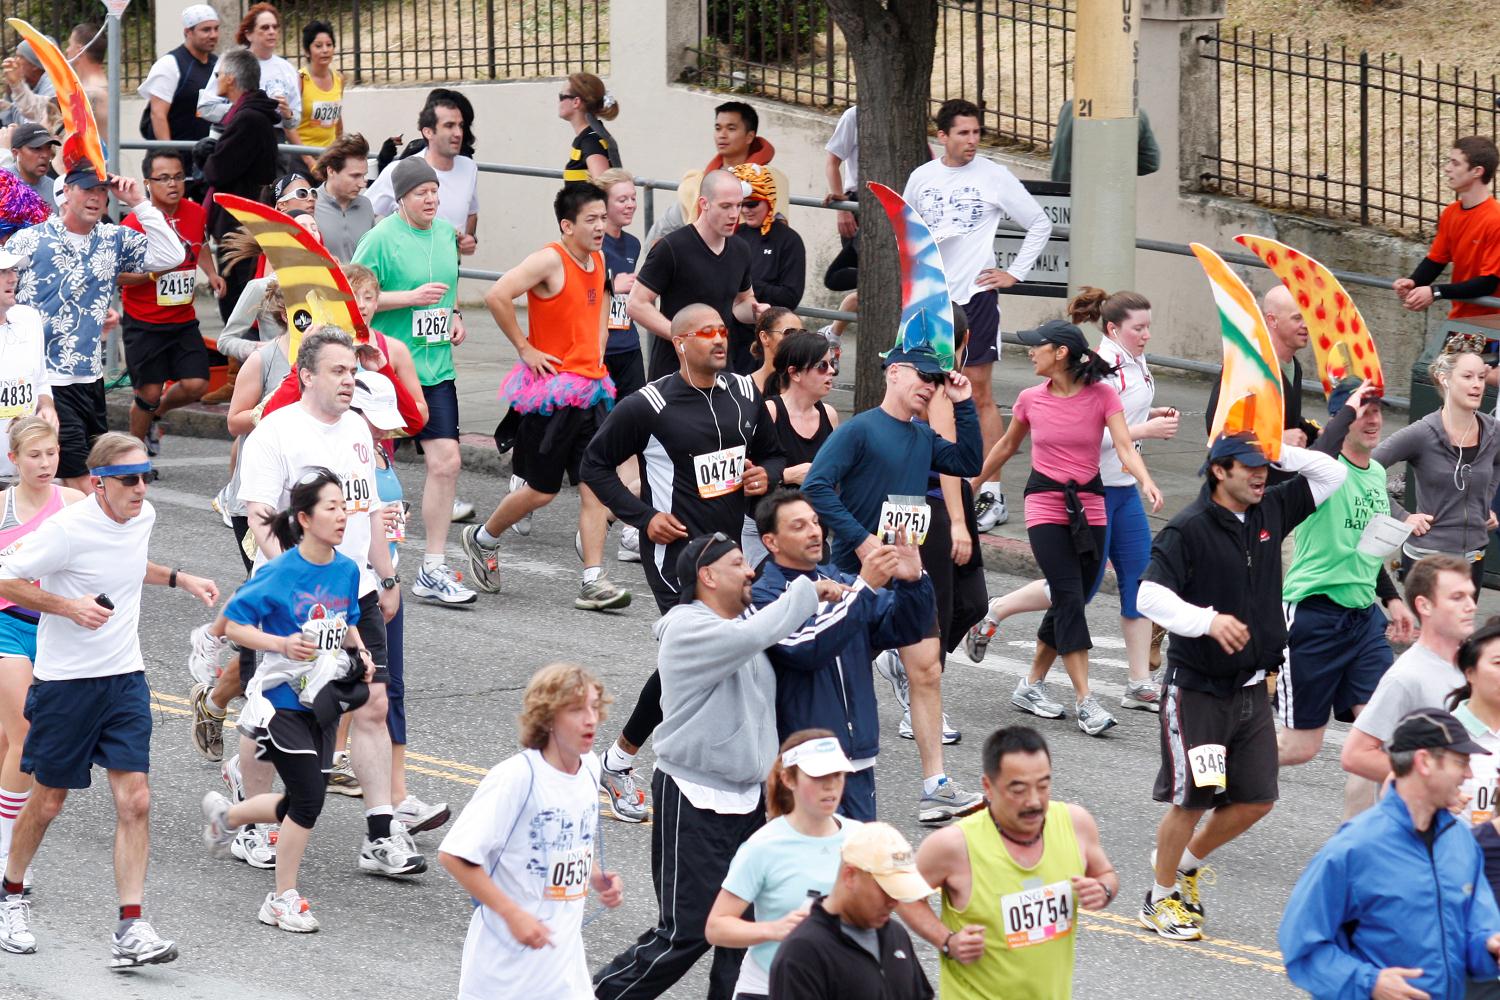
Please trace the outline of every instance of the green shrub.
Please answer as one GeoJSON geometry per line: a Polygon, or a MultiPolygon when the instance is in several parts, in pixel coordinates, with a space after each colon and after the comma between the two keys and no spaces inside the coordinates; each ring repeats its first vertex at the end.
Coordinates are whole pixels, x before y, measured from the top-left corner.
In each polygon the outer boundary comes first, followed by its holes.
{"type": "Polygon", "coordinates": [[[822,33],[827,22],[827,9],[820,0],[708,0],[706,11],[708,34],[729,46],[735,55],[756,62],[783,63],[811,52],[815,39],[822,33]]]}

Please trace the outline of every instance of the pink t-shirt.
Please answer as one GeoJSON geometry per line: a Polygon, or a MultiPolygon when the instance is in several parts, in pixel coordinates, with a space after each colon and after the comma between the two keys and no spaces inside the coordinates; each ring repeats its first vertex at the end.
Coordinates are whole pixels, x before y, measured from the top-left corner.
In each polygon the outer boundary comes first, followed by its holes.
{"type": "MultiPolygon", "coordinates": [[[[1100,443],[1108,417],[1123,410],[1118,393],[1104,381],[1084,386],[1075,395],[1065,398],[1053,395],[1049,390],[1050,382],[1044,382],[1021,391],[1013,407],[1014,417],[1030,425],[1032,468],[1059,482],[1077,481],[1081,486],[1099,474],[1100,443]]],[[[1069,523],[1062,492],[1043,492],[1026,496],[1025,513],[1027,526],[1069,523]]],[[[1104,499],[1099,494],[1080,493],[1090,525],[1104,525],[1106,521],[1104,499]]]]}

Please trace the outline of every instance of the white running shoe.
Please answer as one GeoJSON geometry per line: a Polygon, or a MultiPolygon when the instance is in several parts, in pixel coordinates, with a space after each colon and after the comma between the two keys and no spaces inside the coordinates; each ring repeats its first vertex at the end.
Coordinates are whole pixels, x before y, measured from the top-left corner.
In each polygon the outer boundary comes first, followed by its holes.
{"type": "Polygon", "coordinates": [[[434,568],[422,567],[413,584],[412,591],[414,596],[425,599],[432,603],[443,605],[465,605],[474,603],[477,599],[477,594],[462,584],[459,576],[444,563],[434,568]]]}
{"type": "Polygon", "coordinates": [[[389,877],[419,874],[427,869],[425,858],[413,849],[408,837],[396,835],[393,828],[392,835],[375,841],[363,840],[358,864],[361,870],[389,877]]]}
{"type": "Polygon", "coordinates": [[[231,807],[229,800],[221,792],[209,791],[204,796],[201,803],[204,820],[203,841],[213,855],[222,856],[228,852],[235,837],[235,828],[228,825],[227,814],[231,807]]]}
{"type": "Polygon", "coordinates": [[[455,497],[452,507],[451,522],[465,522],[471,520],[475,515],[475,509],[472,504],[459,498],[455,497]]]}
{"type": "Polygon", "coordinates": [[[226,787],[229,800],[233,803],[243,802],[245,797],[241,772],[239,753],[224,761],[221,767],[221,777],[226,787]]]}
{"type": "Polygon", "coordinates": [[[886,650],[875,657],[872,664],[876,674],[887,680],[904,712],[909,713],[910,708],[908,680],[904,666],[895,650],[886,650]]]}
{"type": "MultiPolygon", "coordinates": [[[[945,712],[942,717],[942,745],[953,745],[961,742],[962,736],[961,732],[952,727],[945,712]]],[[[898,728],[898,734],[902,739],[915,740],[914,731],[911,724],[911,717],[909,708],[904,714],[898,728]]]]}
{"type": "Polygon", "coordinates": [[[142,919],[137,919],[130,924],[123,934],[116,932],[112,938],[112,953],[109,965],[110,969],[126,969],[148,964],[161,964],[173,961],[179,956],[175,942],[160,938],[150,923],[142,919]]]}
{"type": "Polygon", "coordinates": [[[194,681],[211,687],[223,670],[222,659],[229,645],[225,638],[211,634],[212,623],[206,623],[193,629],[190,634],[190,651],[188,661],[188,669],[194,681]]]}
{"type": "Polygon", "coordinates": [[[1079,729],[1089,736],[1098,736],[1118,724],[1117,720],[1100,705],[1094,695],[1090,694],[1086,699],[1076,703],[1076,719],[1079,729]]]}
{"type": "Polygon", "coordinates": [[[252,867],[264,870],[274,869],[276,860],[276,846],[279,833],[279,826],[251,824],[240,828],[230,845],[230,852],[233,857],[246,863],[252,867]]]}
{"type": "Polygon", "coordinates": [[[1032,685],[1024,676],[1018,682],[1011,699],[1011,704],[1015,707],[1044,719],[1055,719],[1063,717],[1065,713],[1064,706],[1052,698],[1044,680],[1032,685]]]}
{"type": "Polygon", "coordinates": [[[295,933],[307,933],[316,932],[319,928],[319,921],[311,914],[309,902],[299,894],[296,889],[289,889],[278,897],[274,892],[268,894],[259,911],[258,918],[261,923],[295,933]]]}
{"type": "Polygon", "coordinates": [[[977,527],[980,532],[987,532],[1009,520],[1004,494],[983,490],[975,499],[975,508],[977,527]]]}
{"type": "Polygon", "coordinates": [[[22,896],[7,896],[0,899],[0,949],[15,954],[30,954],[36,952],[36,940],[29,927],[30,903],[22,896]]]}
{"type": "Polygon", "coordinates": [[[618,562],[632,562],[637,563],[641,562],[639,537],[640,533],[638,529],[630,525],[623,525],[616,557],[618,562]]]}
{"type": "MultiPolygon", "coordinates": [[[[520,536],[529,536],[532,530],[532,513],[527,513],[510,527],[511,531],[520,536]]],[[[520,476],[512,474],[509,485],[509,492],[513,493],[522,487],[526,485],[525,480],[520,476]]]]}
{"type": "Polygon", "coordinates": [[[446,802],[429,805],[416,797],[408,795],[394,810],[395,822],[400,822],[410,834],[414,834],[438,828],[449,820],[451,812],[446,802]]]}

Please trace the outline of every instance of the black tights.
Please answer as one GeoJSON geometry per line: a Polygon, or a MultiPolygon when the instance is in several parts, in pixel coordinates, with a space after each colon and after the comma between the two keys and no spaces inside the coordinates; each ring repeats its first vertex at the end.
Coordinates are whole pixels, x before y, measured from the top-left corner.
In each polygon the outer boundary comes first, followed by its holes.
{"type": "Polygon", "coordinates": [[[622,737],[628,743],[637,748],[643,746],[657,726],[661,723],[663,716],[661,705],[661,684],[658,671],[653,670],[640,692],[634,708],[622,731],[622,737]]]}
{"type": "Polygon", "coordinates": [[[282,821],[289,817],[300,826],[309,829],[313,828],[322,810],[326,793],[326,777],[321,766],[319,755],[314,753],[287,753],[278,749],[267,739],[263,744],[263,758],[273,764],[286,790],[276,808],[277,820],[282,821]]]}

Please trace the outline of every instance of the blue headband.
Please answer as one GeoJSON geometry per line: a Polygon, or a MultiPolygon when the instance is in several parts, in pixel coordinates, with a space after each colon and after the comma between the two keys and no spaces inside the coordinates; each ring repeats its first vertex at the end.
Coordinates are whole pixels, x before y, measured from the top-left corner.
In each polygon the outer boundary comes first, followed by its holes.
{"type": "Polygon", "coordinates": [[[102,478],[134,474],[143,474],[152,471],[152,467],[149,461],[146,462],[126,465],[112,465],[93,468],[89,470],[91,476],[102,478]]]}

